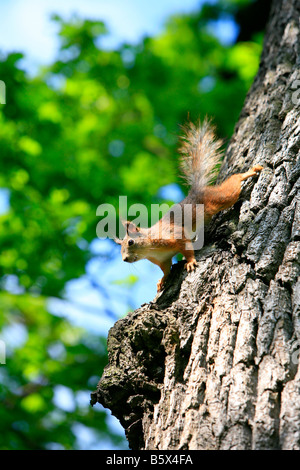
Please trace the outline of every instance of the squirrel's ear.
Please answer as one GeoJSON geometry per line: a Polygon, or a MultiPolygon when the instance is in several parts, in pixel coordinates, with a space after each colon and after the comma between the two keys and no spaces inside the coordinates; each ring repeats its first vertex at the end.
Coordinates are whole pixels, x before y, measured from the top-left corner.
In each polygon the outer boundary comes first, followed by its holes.
{"type": "Polygon", "coordinates": [[[123,224],[126,230],[127,234],[135,234],[140,232],[140,229],[133,223],[129,221],[124,221],[123,224]]]}

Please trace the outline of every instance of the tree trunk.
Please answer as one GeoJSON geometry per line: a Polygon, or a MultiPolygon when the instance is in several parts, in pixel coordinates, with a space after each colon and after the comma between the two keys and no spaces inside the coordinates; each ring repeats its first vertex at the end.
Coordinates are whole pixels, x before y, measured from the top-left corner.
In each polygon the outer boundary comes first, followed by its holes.
{"type": "Polygon", "coordinates": [[[298,0],[275,0],[272,7],[259,70],[248,96],[228,149],[219,179],[223,180],[233,173],[247,170],[254,164],[261,164],[264,168],[258,179],[245,182],[241,200],[232,208],[216,216],[208,229],[206,245],[197,255],[198,266],[195,272],[187,274],[181,262],[173,266],[165,291],[147,304],[118,321],[110,331],[108,341],[109,363],[92,398],[110,409],[124,427],[131,449],[300,449],[300,375],[299,366],[300,322],[300,202],[298,194],[300,185],[299,144],[300,122],[299,118],[300,88],[299,20],[300,5],[298,0]]]}

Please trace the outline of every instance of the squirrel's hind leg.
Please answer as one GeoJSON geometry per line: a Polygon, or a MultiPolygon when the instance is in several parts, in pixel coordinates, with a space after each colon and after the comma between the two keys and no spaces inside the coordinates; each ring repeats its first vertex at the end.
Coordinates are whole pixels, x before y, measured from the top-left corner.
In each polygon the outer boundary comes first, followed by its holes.
{"type": "Polygon", "coordinates": [[[249,178],[250,177],[256,176],[263,168],[261,165],[257,165],[255,166],[246,172],[241,174],[241,180],[243,181],[249,178]]]}
{"type": "Polygon", "coordinates": [[[240,195],[241,189],[241,182],[249,178],[257,175],[263,168],[262,166],[256,165],[246,172],[244,173],[238,173],[234,174],[227,179],[222,183],[220,185],[208,187],[205,188],[204,202],[205,208],[205,213],[208,218],[222,210],[226,209],[234,205],[238,200],[240,195]]]}

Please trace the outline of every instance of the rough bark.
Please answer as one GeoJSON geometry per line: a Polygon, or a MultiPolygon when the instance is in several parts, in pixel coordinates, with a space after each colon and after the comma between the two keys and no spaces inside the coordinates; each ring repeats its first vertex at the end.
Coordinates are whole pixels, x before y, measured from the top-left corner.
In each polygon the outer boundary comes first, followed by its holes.
{"type": "Polygon", "coordinates": [[[221,181],[234,172],[245,171],[255,164],[261,164],[265,168],[257,180],[245,182],[242,198],[233,208],[218,215],[210,225],[206,238],[206,246],[197,254],[198,267],[194,273],[186,274],[181,262],[173,267],[165,291],[150,303],[120,319],[110,331],[108,340],[109,362],[92,398],[110,409],[124,425],[131,449],[300,449],[300,380],[299,361],[300,329],[300,207],[299,192],[300,182],[299,139],[300,125],[299,100],[295,90],[295,80],[300,80],[299,27],[300,5],[298,0],[276,0],[273,4],[267,30],[259,71],[250,91],[226,154],[220,177],[221,181]]]}

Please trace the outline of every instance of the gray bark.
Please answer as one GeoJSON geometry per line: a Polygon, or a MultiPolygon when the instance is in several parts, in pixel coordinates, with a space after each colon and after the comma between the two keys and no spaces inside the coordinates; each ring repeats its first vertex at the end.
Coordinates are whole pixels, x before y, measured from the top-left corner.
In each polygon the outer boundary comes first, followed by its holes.
{"type": "Polygon", "coordinates": [[[220,175],[220,181],[233,173],[248,170],[254,163],[265,166],[258,179],[245,182],[241,200],[235,206],[214,218],[206,235],[206,246],[197,254],[198,266],[195,272],[187,274],[181,262],[173,267],[164,292],[151,303],[143,306],[115,324],[108,336],[109,363],[92,398],[110,409],[124,425],[131,449],[300,449],[300,382],[299,359],[300,331],[300,206],[299,193],[300,181],[299,142],[300,122],[299,118],[300,86],[300,54],[299,27],[300,5],[298,0],[276,0],[273,5],[267,29],[259,71],[249,93],[229,146],[220,175]]]}

